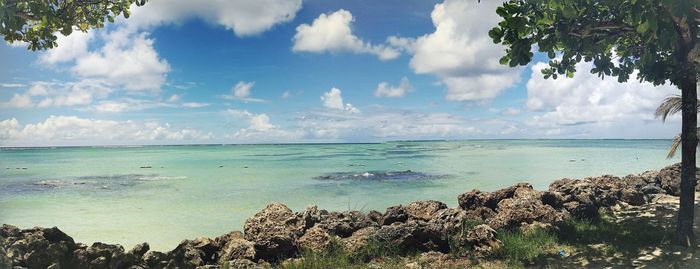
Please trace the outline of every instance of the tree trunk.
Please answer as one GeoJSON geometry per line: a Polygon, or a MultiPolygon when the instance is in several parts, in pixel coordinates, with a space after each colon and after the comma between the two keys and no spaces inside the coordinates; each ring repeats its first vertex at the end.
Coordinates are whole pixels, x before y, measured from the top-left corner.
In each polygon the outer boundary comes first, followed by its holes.
{"type": "Polygon", "coordinates": [[[696,131],[697,133],[697,79],[694,72],[689,72],[681,88],[682,94],[682,127],[681,140],[682,154],[681,171],[680,194],[680,208],[678,214],[678,220],[675,238],[675,243],[685,246],[696,247],[696,238],[693,230],[694,216],[694,208],[696,177],[696,149],[698,141],[696,131]]]}

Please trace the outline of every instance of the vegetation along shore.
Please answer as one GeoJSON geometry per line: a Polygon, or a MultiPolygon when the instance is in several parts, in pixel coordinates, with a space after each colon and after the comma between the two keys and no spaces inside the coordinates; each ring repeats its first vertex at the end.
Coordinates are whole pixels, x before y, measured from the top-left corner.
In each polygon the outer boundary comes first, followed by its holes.
{"type": "Polygon", "coordinates": [[[282,203],[270,204],[245,222],[242,232],[234,231],[215,238],[202,237],[183,241],[170,252],[150,251],[147,242],[126,250],[122,246],[96,242],[89,246],[75,241],[56,227],[23,229],[5,224],[0,230],[0,268],[285,268],[497,268],[526,267],[581,268],[649,266],[686,267],[700,264],[685,248],[674,248],[669,243],[678,203],[680,172],[680,165],[676,164],[662,169],[619,177],[607,175],[582,179],[561,179],[553,182],[546,191],[535,190],[530,184],[522,183],[492,192],[470,191],[457,196],[459,206],[451,209],[443,202],[429,200],[388,207],[385,212],[364,211],[329,212],[312,205],[302,212],[294,212],[282,203]]]}

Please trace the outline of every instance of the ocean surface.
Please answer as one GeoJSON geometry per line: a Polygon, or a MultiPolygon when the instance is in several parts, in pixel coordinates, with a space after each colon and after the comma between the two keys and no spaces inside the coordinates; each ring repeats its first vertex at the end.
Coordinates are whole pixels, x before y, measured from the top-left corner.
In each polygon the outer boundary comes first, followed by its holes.
{"type": "Polygon", "coordinates": [[[528,182],[539,189],[546,189],[551,181],[562,178],[580,178],[605,174],[622,175],[660,169],[680,159],[665,159],[670,140],[477,140],[473,141],[392,142],[376,144],[227,145],[114,147],[38,148],[0,148],[0,222],[27,228],[35,226],[57,226],[78,241],[90,244],[95,241],[123,244],[127,249],[138,243],[146,241],[156,250],[172,250],[181,240],[201,236],[215,237],[232,230],[241,230],[246,219],[271,202],[282,202],[297,212],[312,204],[331,210],[383,210],[389,206],[417,200],[436,199],[456,207],[458,195],[476,188],[490,191],[521,182],[528,182]]]}

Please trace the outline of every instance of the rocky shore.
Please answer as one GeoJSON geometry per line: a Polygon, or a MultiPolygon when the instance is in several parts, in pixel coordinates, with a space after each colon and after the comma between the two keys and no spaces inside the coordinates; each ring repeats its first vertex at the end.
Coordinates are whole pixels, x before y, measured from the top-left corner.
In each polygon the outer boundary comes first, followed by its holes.
{"type": "Polygon", "coordinates": [[[105,268],[267,268],[277,264],[293,262],[303,253],[325,251],[332,247],[339,247],[350,253],[359,252],[376,245],[391,246],[397,255],[455,253],[455,248],[460,248],[462,254],[476,257],[485,256],[499,248],[501,243],[497,238],[497,231],[539,229],[555,229],[570,219],[593,220],[599,218],[599,209],[622,206],[640,206],[650,202],[660,195],[679,195],[680,165],[676,164],[659,170],[621,177],[607,175],[582,179],[561,179],[552,183],[546,191],[535,190],[530,184],[522,183],[492,192],[473,190],[457,196],[459,207],[451,208],[439,201],[419,201],[387,208],[385,212],[371,211],[366,213],[358,211],[331,212],[312,206],[301,212],[294,212],[281,203],[270,204],[245,222],[242,232],[236,231],[214,238],[200,238],[182,241],[176,248],[168,252],[149,251],[148,243],[142,243],[128,250],[121,246],[96,242],[90,246],[77,242],[57,228],[40,228],[22,229],[6,224],[0,228],[0,268],[105,268]]]}

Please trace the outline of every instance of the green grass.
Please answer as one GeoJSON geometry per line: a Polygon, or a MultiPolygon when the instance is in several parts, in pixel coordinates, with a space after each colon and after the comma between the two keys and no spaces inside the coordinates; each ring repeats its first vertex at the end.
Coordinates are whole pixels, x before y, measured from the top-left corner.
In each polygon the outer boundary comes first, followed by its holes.
{"type": "Polygon", "coordinates": [[[367,268],[367,263],[376,260],[381,260],[381,268],[402,268],[401,258],[397,248],[388,244],[376,241],[370,243],[365,247],[354,253],[350,253],[344,250],[338,242],[334,241],[327,250],[322,252],[304,251],[301,254],[301,259],[293,263],[283,263],[274,268],[287,269],[321,269],[344,268],[367,268]]]}
{"type": "Polygon", "coordinates": [[[514,267],[522,267],[523,264],[531,264],[540,258],[554,255],[557,251],[558,244],[556,234],[542,229],[537,228],[530,231],[524,232],[519,230],[513,231],[503,230],[498,233],[497,238],[501,241],[502,245],[494,251],[491,258],[493,258],[505,260],[514,267]]]}
{"type": "Polygon", "coordinates": [[[588,248],[592,244],[606,244],[605,254],[618,253],[629,255],[637,254],[642,249],[651,245],[659,245],[668,241],[671,235],[671,231],[659,227],[649,222],[649,219],[641,218],[630,219],[622,223],[617,223],[610,220],[610,218],[603,215],[598,222],[576,221],[568,221],[565,225],[561,227],[558,236],[558,240],[563,243],[569,244],[583,249],[588,248]]]}

